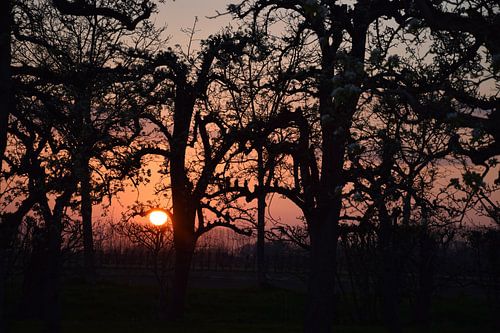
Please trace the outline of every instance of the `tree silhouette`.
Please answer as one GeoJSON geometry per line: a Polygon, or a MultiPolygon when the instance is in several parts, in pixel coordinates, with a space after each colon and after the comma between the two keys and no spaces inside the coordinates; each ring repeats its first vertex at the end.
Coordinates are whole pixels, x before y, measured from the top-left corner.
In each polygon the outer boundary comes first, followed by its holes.
{"type": "MultiPolygon", "coordinates": [[[[490,53],[485,56],[487,63],[483,70],[491,74],[479,75],[492,80],[494,48],[490,44],[490,34],[475,33],[476,39],[467,37],[470,28],[446,24],[447,29],[433,23],[425,9],[418,9],[423,3],[428,7],[433,5],[423,1],[413,4],[400,1],[360,1],[352,5],[322,1],[298,1],[258,0],[242,2],[227,8],[240,18],[250,17],[251,22],[260,23],[265,31],[270,31],[274,22],[286,17],[286,34],[282,39],[283,49],[303,36],[308,36],[309,46],[315,56],[313,62],[308,58],[310,66],[301,75],[311,87],[311,106],[303,109],[307,123],[300,128],[297,150],[308,153],[295,154],[297,187],[295,191],[280,190],[301,207],[308,226],[311,250],[311,260],[308,302],[305,324],[305,332],[329,332],[334,308],[334,281],[339,222],[342,208],[342,194],[346,181],[344,171],[345,155],[354,116],[367,94],[400,96],[408,106],[423,117],[439,119],[453,118],[457,127],[481,126],[487,134],[495,137],[496,99],[490,101],[478,94],[479,81],[473,79],[461,85],[459,79],[465,74],[478,73],[477,49],[484,44],[490,53]],[[429,53],[441,58],[427,67],[425,57],[420,57],[417,51],[424,41],[429,43],[429,53]],[[472,106],[481,108],[490,119],[472,114],[468,111],[472,106]],[[434,34],[426,35],[430,27],[434,34]]],[[[489,5],[486,17],[496,23],[495,5],[468,3],[440,7],[438,11],[446,17],[457,17],[457,12],[469,10],[469,17],[482,15],[478,12],[489,5]]],[[[499,152],[494,139],[489,145],[469,151],[474,161],[481,162],[499,152]]]]}
{"type": "Polygon", "coordinates": [[[169,190],[172,201],[173,231],[175,255],[171,300],[169,307],[169,317],[176,318],[183,316],[188,277],[197,237],[217,226],[224,226],[240,231],[232,222],[232,217],[218,208],[213,202],[204,200],[211,184],[216,169],[232,146],[237,143],[236,128],[230,123],[223,120],[224,114],[218,115],[203,104],[206,99],[208,88],[218,77],[215,69],[220,58],[230,60],[234,53],[239,52],[244,42],[227,34],[213,37],[205,42],[200,52],[194,56],[182,54],[171,49],[161,52],[150,59],[150,76],[145,77],[143,94],[146,112],[142,117],[155,127],[156,135],[161,141],[155,145],[148,143],[139,146],[135,155],[140,157],[150,154],[161,156],[166,160],[167,169],[163,170],[169,177],[169,183],[164,186],[169,190]],[[203,209],[215,214],[215,218],[206,222],[203,209]],[[201,157],[197,160],[189,155],[194,153],[201,157]],[[201,150],[197,153],[193,148],[201,150]]]}
{"type": "Polygon", "coordinates": [[[134,113],[138,112],[125,94],[136,75],[131,68],[135,60],[126,49],[127,39],[132,40],[136,49],[148,44],[151,52],[158,42],[158,32],[146,21],[133,32],[127,31],[119,24],[108,18],[92,17],[70,17],[64,16],[44,2],[37,4],[28,2],[18,13],[20,23],[16,27],[14,34],[19,42],[14,60],[21,65],[13,68],[15,74],[20,73],[37,78],[36,87],[46,94],[50,94],[52,99],[58,98],[60,102],[50,115],[55,121],[54,126],[67,142],[73,163],[79,186],[83,235],[85,276],[89,282],[95,280],[92,222],[92,205],[102,200],[103,195],[113,193],[113,178],[122,178],[121,166],[114,166],[108,160],[108,152],[117,151],[122,147],[126,147],[139,133],[140,128],[134,118],[134,113]]]}
{"type": "MultiPolygon", "coordinates": [[[[9,117],[16,112],[15,92],[11,68],[12,62],[12,54],[13,32],[19,28],[15,19],[16,12],[25,8],[26,2],[15,0],[10,1],[3,1],[0,6],[0,82],[0,98],[2,107],[0,109],[0,150],[2,158],[0,167],[3,171],[5,161],[4,157],[7,146],[9,117]]],[[[98,6],[96,1],[89,5],[86,1],[69,2],[64,0],[52,2],[65,13],[69,12],[73,15],[80,16],[91,15],[102,17],[110,17],[116,19],[132,30],[141,21],[148,18],[155,8],[153,4],[149,1],[144,1],[128,0],[118,3],[116,2],[100,1],[98,6]]],[[[6,241],[15,237],[19,223],[20,215],[17,219],[2,219],[1,224],[2,231],[6,231],[5,236],[6,241]]],[[[3,301],[5,276],[4,265],[0,266],[0,295],[1,299],[0,310],[0,328],[4,328],[4,310],[3,301]]]]}

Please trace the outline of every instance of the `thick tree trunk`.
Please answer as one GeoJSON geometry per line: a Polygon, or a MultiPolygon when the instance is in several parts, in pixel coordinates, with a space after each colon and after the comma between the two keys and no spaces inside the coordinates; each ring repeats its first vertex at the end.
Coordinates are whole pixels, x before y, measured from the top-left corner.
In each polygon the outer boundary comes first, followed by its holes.
{"type": "Polygon", "coordinates": [[[172,160],[172,182],[173,212],[173,229],[175,257],[174,262],[174,272],[172,282],[172,288],[170,301],[167,310],[167,317],[172,320],[182,319],[185,311],[185,302],[187,290],[191,263],[195,248],[196,241],[194,225],[196,208],[197,204],[190,200],[190,194],[184,172],[184,165],[176,161],[172,160]]]}
{"type": "Polygon", "coordinates": [[[432,238],[429,234],[427,227],[423,226],[419,236],[419,257],[418,264],[418,282],[415,307],[415,320],[417,324],[424,329],[428,329],[430,325],[430,312],[433,288],[434,280],[434,267],[433,259],[434,243],[432,238]]]}
{"type": "Polygon", "coordinates": [[[7,273],[8,255],[7,250],[2,247],[0,250],[0,332],[7,332],[7,329],[5,321],[5,286],[7,277],[7,273]]]}
{"type": "Polygon", "coordinates": [[[389,221],[381,222],[381,227],[379,235],[379,243],[381,259],[380,285],[382,301],[382,316],[384,324],[389,332],[394,333],[398,333],[402,331],[399,313],[399,290],[400,272],[398,271],[397,260],[398,248],[395,246],[394,241],[393,229],[389,221]]]}
{"type": "Polygon", "coordinates": [[[172,283],[172,288],[170,301],[167,310],[167,317],[172,320],[178,320],[183,318],[185,311],[185,303],[189,278],[190,269],[195,247],[195,241],[193,237],[184,239],[180,239],[178,237],[177,242],[174,238],[175,256],[174,265],[174,273],[172,283]]]}
{"type": "Polygon", "coordinates": [[[186,174],[186,167],[185,163],[190,123],[193,115],[194,99],[192,95],[183,90],[186,87],[177,87],[177,94],[175,104],[173,140],[171,144],[170,173],[172,192],[173,220],[173,232],[175,256],[174,263],[174,273],[172,281],[172,288],[170,301],[167,310],[167,317],[172,320],[182,319],[185,311],[185,303],[191,263],[193,256],[196,242],[195,231],[195,221],[198,202],[193,198],[192,190],[193,186],[186,174]]]}
{"type": "Polygon", "coordinates": [[[45,332],[49,333],[59,333],[61,329],[60,321],[61,317],[60,298],[61,281],[60,277],[61,263],[61,247],[62,243],[61,230],[61,225],[58,217],[48,227],[48,234],[47,265],[45,273],[44,297],[45,305],[44,310],[45,332]]]}
{"type": "Polygon", "coordinates": [[[331,333],[335,308],[335,297],[334,288],[336,264],[337,232],[337,222],[327,218],[320,219],[322,220],[312,221],[309,225],[311,251],[310,256],[310,273],[307,300],[306,316],[304,326],[304,332],[309,333],[331,333]]]}
{"type": "Polygon", "coordinates": [[[22,302],[21,300],[22,316],[25,318],[31,318],[42,319],[44,306],[44,293],[43,295],[45,277],[44,277],[47,266],[47,238],[46,232],[42,229],[35,227],[34,231],[33,229],[30,259],[24,272],[24,277],[22,289],[22,302]]]}
{"type": "Polygon", "coordinates": [[[95,265],[94,246],[93,236],[92,213],[91,182],[90,173],[87,160],[82,164],[81,173],[82,171],[81,180],[81,211],[83,234],[84,256],[84,269],[86,282],[91,284],[95,283],[96,277],[95,265]]]}
{"type": "Polygon", "coordinates": [[[5,293],[9,267],[12,253],[12,244],[18,232],[19,222],[18,217],[9,216],[0,218],[0,332],[6,332],[7,329],[5,320],[6,318],[5,293]]]}

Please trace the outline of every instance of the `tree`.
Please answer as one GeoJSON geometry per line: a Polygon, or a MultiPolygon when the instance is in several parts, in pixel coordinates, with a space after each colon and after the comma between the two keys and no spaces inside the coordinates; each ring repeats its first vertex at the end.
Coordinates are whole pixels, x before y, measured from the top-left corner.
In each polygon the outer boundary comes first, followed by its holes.
{"type": "MultiPolygon", "coordinates": [[[[479,80],[471,80],[459,85],[459,78],[474,73],[487,80],[495,80],[492,57],[496,54],[490,44],[491,34],[459,26],[446,24],[446,29],[429,21],[428,15],[419,6],[424,2],[409,3],[401,1],[359,1],[353,5],[327,1],[307,1],[255,0],[229,6],[229,10],[241,18],[250,17],[251,23],[260,23],[263,31],[269,32],[273,23],[286,17],[286,33],[282,40],[284,49],[302,36],[306,36],[315,58],[308,57],[309,67],[296,75],[305,78],[310,88],[310,106],[302,109],[307,125],[298,126],[299,135],[297,147],[303,154],[294,153],[295,173],[290,179],[299,179],[295,186],[271,189],[286,195],[302,209],[308,227],[311,251],[311,261],[308,300],[305,323],[305,332],[330,332],[334,306],[334,280],[339,224],[342,206],[342,194],[346,181],[344,170],[346,150],[354,117],[361,102],[360,97],[369,93],[398,95],[416,112],[429,118],[442,119],[457,117],[457,127],[467,127],[477,123],[493,138],[488,145],[469,151],[474,160],[480,162],[498,153],[496,134],[499,125],[470,112],[470,106],[479,107],[492,120],[496,119],[497,99],[489,100],[478,92],[479,80]],[[424,42],[429,43],[429,53],[443,57],[434,62],[424,56],[419,59],[417,50],[424,42]],[[483,58],[486,63],[483,74],[473,65],[481,63],[476,57],[480,45],[485,45],[488,52],[483,58]],[[370,37],[372,33],[384,36],[382,45],[370,37]],[[432,61],[430,65],[419,71],[421,61],[432,61]],[[370,60],[381,65],[372,70],[369,64],[370,60]],[[435,98],[420,99],[426,94],[435,98]],[[470,32],[475,38],[468,38],[470,32]]],[[[469,12],[468,17],[481,16],[490,22],[498,22],[498,12],[494,4],[476,4],[471,1],[455,6],[451,4],[443,5],[437,11],[448,17],[448,13],[469,12]],[[479,14],[484,9],[485,15],[479,14]]],[[[425,6],[434,6],[426,2],[425,6]]]]}
{"type": "Polygon", "coordinates": [[[145,77],[143,95],[147,112],[143,115],[156,129],[156,134],[162,141],[156,145],[146,144],[138,147],[137,156],[152,154],[162,156],[166,161],[164,172],[169,175],[169,182],[164,187],[169,190],[172,201],[173,238],[175,253],[171,300],[168,311],[171,318],[183,317],[186,292],[190,266],[197,238],[202,234],[218,226],[225,226],[240,231],[232,222],[232,218],[228,213],[228,208],[217,207],[214,202],[204,200],[216,169],[231,147],[237,143],[238,136],[233,125],[222,120],[220,116],[203,105],[207,95],[208,88],[215,78],[214,68],[219,57],[230,60],[232,55],[240,50],[242,41],[227,35],[213,37],[205,42],[201,51],[194,58],[189,54],[185,56],[170,49],[156,55],[150,65],[150,75],[145,77]],[[206,222],[204,209],[215,215],[215,219],[206,222]],[[197,153],[200,159],[192,155],[196,146],[201,150],[197,153]]]}
{"type": "MultiPolygon", "coordinates": [[[[42,101],[30,97],[18,98],[18,108],[13,115],[17,121],[15,126],[11,126],[9,135],[12,140],[12,151],[6,156],[14,181],[21,185],[15,189],[19,196],[16,200],[21,203],[20,208],[12,216],[17,219],[10,221],[18,227],[28,212],[40,221],[40,228],[41,246],[38,248],[43,271],[32,271],[28,273],[38,275],[41,285],[37,286],[40,291],[40,299],[32,299],[32,303],[43,303],[41,315],[45,322],[47,331],[56,332],[60,331],[59,320],[60,313],[59,306],[60,272],[62,259],[61,250],[63,243],[63,231],[68,220],[67,212],[71,205],[71,200],[76,190],[75,176],[71,168],[71,164],[68,158],[68,152],[61,137],[51,123],[44,116],[48,111],[42,101]]],[[[18,230],[14,230],[11,235],[16,235],[18,230]]]]}
{"type": "MultiPolygon", "coordinates": [[[[11,267],[12,254],[14,245],[18,234],[18,229],[22,222],[24,217],[30,212],[36,203],[36,199],[40,194],[33,181],[30,180],[30,174],[34,168],[32,165],[39,157],[43,149],[43,143],[38,146],[39,140],[36,131],[25,131],[21,124],[24,118],[21,111],[10,115],[10,124],[17,124],[16,128],[11,125],[8,132],[7,141],[9,148],[4,155],[3,162],[3,167],[0,173],[0,217],[1,221],[0,228],[0,284],[0,300],[1,304],[0,311],[3,310],[4,296],[4,285],[11,267]]],[[[3,316],[0,319],[0,329],[3,329],[3,316]]],[[[2,311],[0,315],[4,315],[2,311]]]]}
{"type": "Polygon", "coordinates": [[[124,214],[121,221],[111,227],[119,234],[127,238],[131,243],[145,248],[152,257],[153,263],[151,268],[159,288],[158,303],[158,312],[160,319],[163,319],[166,313],[166,309],[168,300],[168,278],[167,273],[171,267],[168,267],[173,251],[173,243],[172,226],[167,223],[160,226],[138,223],[133,221],[133,218],[148,210],[148,207],[138,206],[124,214]]]}
{"type": "Polygon", "coordinates": [[[104,195],[110,196],[123,186],[116,186],[116,181],[124,177],[123,167],[112,161],[120,150],[124,150],[139,132],[140,128],[133,115],[139,112],[135,107],[134,102],[127,97],[127,91],[133,89],[131,83],[137,76],[132,68],[135,59],[131,56],[133,48],[153,52],[160,42],[158,36],[160,32],[153,28],[148,21],[143,21],[135,30],[130,32],[111,19],[99,17],[74,17],[64,16],[43,1],[36,3],[28,1],[22,6],[19,2],[18,23],[14,33],[18,41],[14,60],[19,65],[12,68],[15,74],[31,75],[37,78],[36,88],[61,101],[51,116],[59,122],[53,124],[65,139],[68,145],[78,181],[83,235],[85,276],[88,282],[95,281],[92,221],[92,205],[101,201],[104,195]]]}
{"type": "Polygon", "coordinates": [[[287,88],[293,85],[293,78],[283,75],[283,72],[293,72],[300,62],[299,56],[302,45],[290,49],[287,54],[283,55],[280,50],[275,50],[271,40],[266,40],[263,36],[253,35],[254,42],[249,45],[243,56],[233,63],[226,65],[223,73],[225,82],[231,82],[227,86],[228,104],[235,109],[238,122],[244,126],[257,126],[245,147],[240,145],[239,149],[233,152],[229,160],[231,165],[224,174],[219,175],[221,183],[227,183],[221,191],[231,195],[233,201],[240,196],[248,202],[257,200],[257,215],[256,226],[257,236],[256,249],[257,281],[262,288],[267,286],[265,249],[266,225],[267,190],[280,176],[281,170],[287,166],[283,161],[286,155],[282,151],[281,147],[286,140],[293,140],[294,135],[285,129],[266,125],[269,120],[272,124],[273,119],[279,115],[282,110],[293,108],[294,99],[290,97],[287,88]],[[246,179],[243,183],[232,183],[227,179],[246,179]]]}
{"type": "MultiPolygon", "coordinates": [[[[0,99],[1,103],[0,112],[0,151],[1,155],[0,168],[4,169],[4,158],[8,140],[8,136],[7,132],[9,120],[9,116],[14,113],[16,109],[14,84],[13,84],[11,68],[12,60],[12,34],[15,28],[14,12],[18,5],[18,1],[14,0],[10,0],[1,2],[0,13],[0,99]]],[[[104,5],[99,5],[95,2],[91,5],[84,1],[71,2],[63,0],[54,1],[61,10],[66,11],[71,10],[73,15],[79,16],[92,14],[100,16],[115,18],[130,29],[133,29],[137,23],[143,19],[147,19],[154,10],[154,4],[147,0],[138,1],[134,0],[126,0],[119,2],[113,2],[110,6],[106,1],[104,5]]],[[[14,238],[20,222],[20,218],[14,219],[2,219],[1,224],[1,229],[6,232],[5,237],[6,240],[14,238]]],[[[4,310],[3,303],[5,268],[2,263],[0,270],[0,328],[3,328],[4,310]]]]}
{"type": "MultiPolygon", "coordinates": [[[[416,313],[428,313],[432,291],[436,252],[432,245],[432,234],[442,228],[457,224],[466,208],[456,204],[447,184],[440,184],[440,179],[446,178],[449,167],[443,166],[456,163],[456,157],[452,156],[452,144],[455,131],[452,125],[431,119],[422,119],[399,102],[399,98],[382,97],[380,101],[369,103],[355,115],[350,142],[347,148],[347,173],[351,172],[349,189],[344,200],[344,221],[356,221],[357,229],[370,230],[376,233],[376,267],[379,290],[382,300],[382,316],[389,331],[400,332],[402,329],[398,314],[400,299],[406,274],[415,271],[410,267],[412,262],[419,263],[420,267],[415,275],[421,280],[420,289],[415,292],[417,299],[416,313]],[[420,247],[419,255],[414,248],[420,247]],[[430,301],[421,302],[425,298],[430,301]]],[[[422,324],[429,323],[429,315],[422,315],[417,322],[422,324]]]]}
{"type": "MultiPolygon", "coordinates": [[[[105,0],[97,2],[77,1],[72,2],[64,0],[55,0],[51,2],[64,14],[70,14],[74,16],[88,16],[92,15],[96,16],[113,18],[119,22],[129,30],[133,30],[138,23],[149,18],[156,8],[155,4],[149,0],[125,0],[117,2],[109,2],[105,0]]],[[[9,116],[15,108],[14,93],[12,86],[12,75],[10,70],[11,62],[11,53],[12,33],[15,27],[14,16],[14,11],[18,4],[18,0],[11,0],[2,2],[0,21],[2,22],[0,26],[0,49],[2,53],[0,68],[0,75],[1,79],[0,94],[1,100],[4,105],[0,114],[0,151],[3,157],[6,148],[7,138],[7,125],[9,116]]]]}
{"type": "Polygon", "coordinates": [[[144,108],[149,111],[142,116],[155,127],[152,137],[158,141],[138,144],[136,156],[152,154],[165,158],[164,173],[169,176],[162,188],[167,191],[167,197],[171,198],[175,256],[172,296],[169,312],[170,317],[177,318],[183,315],[185,298],[190,265],[198,237],[218,226],[227,227],[237,232],[247,234],[248,230],[233,222],[248,223],[251,219],[251,214],[241,206],[240,195],[230,195],[234,190],[247,189],[246,181],[242,186],[226,176],[231,175],[232,156],[246,149],[251,139],[262,134],[264,128],[270,132],[288,122],[293,115],[288,111],[267,119],[252,119],[245,121],[239,105],[233,106],[228,95],[231,91],[232,81],[223,76],[227,68],[240,61],[254,41],[254,37],[228,30],[202,41],[202,49],[196,54],[184,54],[179,50],[168,49],[152,58],[150,74],[144,78],[144,108]]]}

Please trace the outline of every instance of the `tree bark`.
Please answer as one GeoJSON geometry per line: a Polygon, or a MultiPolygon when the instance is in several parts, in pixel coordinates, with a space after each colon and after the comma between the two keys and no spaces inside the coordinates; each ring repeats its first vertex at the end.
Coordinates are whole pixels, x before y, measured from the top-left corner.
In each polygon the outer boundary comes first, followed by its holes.
{"type": "Polygon", "coordinates": [[[258,153],[258,183],[260,191],[257,199],[258,201],[257,207],[258,211],[257,222],[257,237],[256,250],[257,272],[257,281],[260,288],[265,288],[267,285],[266,271],[265,252],[265,220],[266,198],[266,194],[264,190],[264,168],[263,153],[261,148],[259,148],[258,153]]]}
{"type": "Polygon", "coordinates": [[[0,332],[6,332],[7,330],[5,319],[5,287],[7,275],[8,254],[8,250],[2,247],[0,250],[0,332]]]}
{"type": "Polygon", "coordinates": [[[335,309],[335,297],[334,288],[336,264],[337,232],[337,221],[326,218],[322,218],[315,221],[311,221],[309,225],[311,253],[310,254],[310,271],[307,300],[306,314],[304,328],[304,333],[331,333],[335,309]]]}
{"type": "Polygon", "coordinates": [[[83,234],[84,256],[84,269],[86,282],[91,284],[95,283],[96,278],[94,248],[93,231],[92,218],[92,209],[91,186],[90,172],[87,159],[82,163],[81,172],[82,172],[81,179],[81,211],[83,234]]]}
{"type": "Polygon", "coordinates": [[[168,318],[172,320],[179,320],[184,317],[185,309],[185,303],[189,278],[190,268],[195,246],[194,240],[178,240],[176,243],[174,239],[175,253],[175,262],[170,303],[167,310],[168,318]]]}
{"type": "Polygon", "coordinates": [[[175,104],[173,140],[171,147],[170,173],[172,192],[173,220],[173,232],[175,256],[174,261],[174,271],[172,283],[172,289],[170,301],[167,310],[167,317],[172,320],[182,319],[185,311],[185,300],[186,296],[191,263],[194,252],[196,242],[195,231],[195,224],[196,210],[199,203],[195,201],[192,195],[192,184],[186,174],[186,167],[185,162],[190,123],[193,115],[194,99],[192,95],[186,92],[183,87],[177,87],[177,93],[175,104]]]}
{"type": "Polygon", "coordinates": [[[30,259],[24,272],[24,277],[22,289],[22,299],[21,303],[22,313],[22,317],[27,318],[42,319],[44,306],[44,293],[43,295],[45,277],[44,276],[47,265],[47,237],[45,230],[42,229],[35,226],[32,235],[33,239],[32,239],[30,259]]]}
{"type": "Polygon", "coordinates": [[[17,233],[20,220],[19,216],[8,215],[0,218],[0,332],[6,331],[5,312],[6,312],[5,299],[5,290],[11,256],[12,244],[17,233]]]}
{"type": "Polygon", "coordinates": [[[60,321],[61,317],[60,298],[61,278],[60,280],[61,260],[61,249],[62,241],[61,232],[62,228],[59,217],[54,217],[49,226],[48,227],[48,234],[47,265],[45,273],[44,294],[45,307],[44,308],[44,318],[45,324],[44,331],[48,333],[59,333],[61,330],[61,325],[60,321]]]}
{"type": "Polygon", "coordinates": [[[190,269],[196,243],[196,239],[194,234],[195,204],[189,201],[183,185],[183,188],[173,188],[173,192],[178,194],[173,196],[174,218],[173,224],[174,236],[174,246],[175,254],[171,296],[169,304],[167,307],[167,318],[171,320],[178,320],[184,318],[185,308],[185,303],[189,278],[190,269]]]}
{"type": "Polygon", "coordinates": [[[429,234],[428,226],[422,225],[419,235],[418,281],[416,300],[415,318],[416,324],[424,329],[428,329],[430,325],[430,312],[432,295],[434,280],[433,254],[434,248],[434,243],[432,238],[429,234]]]}
{"type": "Polygon", "coordinates": [[[380,285],[382,301],[382,318],[388,332],[395,333],[400,333],[402,330],[399,313],[399,277],[400,273],[397,266],[397,259],[398,249],[395,245],[394,234],[393,228],[390,224],[390,220],[384,219],[381,223],[379,237],[379,243],[381,259],[380,285]]]}
{"type": "Polygon", "coordinates": [[[259,194],[258,199],[258,209],[257,232],[257,253],[256,257],[257,261],[257,276],[258,284],[260,288],[264,288],[268,286],[266,275],[266,269],[265,246],[265,217],[266,201],[266,197],[265,193],[263,194],[259,194]]]}

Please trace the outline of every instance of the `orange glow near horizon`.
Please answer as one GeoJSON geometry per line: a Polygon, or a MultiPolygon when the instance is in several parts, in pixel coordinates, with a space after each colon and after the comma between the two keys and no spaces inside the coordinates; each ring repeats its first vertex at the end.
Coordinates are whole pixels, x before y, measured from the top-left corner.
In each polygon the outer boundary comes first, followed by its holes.
{"type": "Polygon", "coordinates": [[[163,225],[167,222],[168,218],[168,215],[163,211],[158,209],[151,211],[148,215],[149,220],[153,225],[157,226],[161,226],[163,225]]]}

